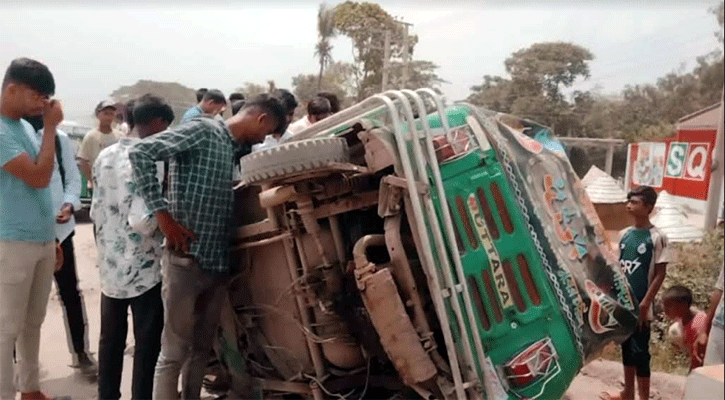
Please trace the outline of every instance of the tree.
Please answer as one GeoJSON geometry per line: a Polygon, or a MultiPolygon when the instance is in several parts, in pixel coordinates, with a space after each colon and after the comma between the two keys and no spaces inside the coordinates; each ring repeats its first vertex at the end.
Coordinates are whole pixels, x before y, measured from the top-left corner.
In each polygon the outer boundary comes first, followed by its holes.
{"type": "MultiPolygon", "coordinates": [[[[347,1],[336,6],[334,10],[334,25],[337,32],[350,38],[353,44],[353,50],[357,87],[356,99],[361,100],[381,90],[384,52],[385,30],[390,32],[390,47],[391,67],[389,72],[393,78],[402,76],[400,65],[403,59],[405,28],[381,7],[375,3],[347,1]]],[[[438,67],[427,61],[414,61],[409,64],[409,75],[412,79],[405,86],[399,77],[397,87],[412,87],[417,84],[416,80],[425,82],[429,85],[434,85],[443,81],[433,72],[438,67]]],[[[413,50],[418,40],[416,35],[408,35],[408,54],[412,59],[413,50]]]]}
{"type": "Polygon", "coordinates": [[[245,98],[251,98],[264,93],[268,93],[268,88],[266,88],[262,85],[249,82],[245,82],[240,88],[235,89],[236,92],[240,92],[244,94],[245,98]]]}
{"type": "Polygon", "coordinates": [[[594,58],[590,51],[576,44],[562,42],[536,43],[530,47],[513,53],[505,62],[506,70],[510,74],[517,90],[524,90],[527,94],[536,96],[543,93],[550,101],[561,101],[563,97],[560,90],[562,86],[569,87],[579,78],[589,78],[590,74],[588,62],[594,58]]]}
{"type": "Polygon", "coordinates": [[[579,110],[575,109],[573,104],[566,100],[561,92],[562,88],[571,86],[577,79],[589,77],[588,61],[593,60],[593,55],[586,49],[576,44],[560,42],[538,43],[515,52],[504,63],[510,78],[486,75],[482,84],[471,88],[472,94],[468,97],[468,101],[498,111],[513,113],[522,117],[532,119],[549,126],[557,133],[565,135],[576,134],[581,131],[577,114],[584,105],[582,94],[579,94],[579,110]]]}
{"type": "Polygon", "coordinates": [[[321,82],[318,76],[311,74],[300,74],[292,78],[292,82],[293,92],[300,105],[296,113],[301,116],[305,112],[304,108],[309,100],[311,100],[320,90],[328,91],[337,95],[343,108],[350,106],[356,89],[354,68],[352,64],[341,62],[334,62],[325,70],[321,82]],[[318,81],[322,84],[318,87],[318,81]]]}
{"type": "Polygon", "coordinates": [[[333,47],[329,41],[336,35],[335,28],[334,9],[328,9],[324,3],[319,6],[317,21],[317,30],[319,40],[315,48],[315,55],[319,60],[320,67],[318,79],[318,91],[321,87],[324,68],[332,62],[332,57],[331,53],[333,47]]]}

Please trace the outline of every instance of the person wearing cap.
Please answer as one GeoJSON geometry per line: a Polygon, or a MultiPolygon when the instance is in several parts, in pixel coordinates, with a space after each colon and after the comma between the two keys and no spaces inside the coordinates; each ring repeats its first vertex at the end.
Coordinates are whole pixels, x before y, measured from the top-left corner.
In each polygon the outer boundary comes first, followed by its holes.
{"type": "Polygon", "coordinates": [[[15,399],[17,390],[21,392],[20,400],[44,400],[49,398],[39,390],[39,351],[41,326],[45,318],[54,271],[62,266],[63,254],[56,237],[56,215],[50,188],[55,162],[56,129],[63,119],[62,107],[58,101],[50,99],[55,90],[54,78],[46,65],[27,58],[20,58],[12,61],[3,78],[0,96],[0,400],[15,399]],[[44,128],[39,147],[32,126],[21,117],[43,114],[44,128]],[[17,371],[13,366],[14,351],[17,359],[17,371]]]}
{"type": "Polygon", "coordinates": [[[76,156],[80,170],[88,183],[88,189],[92,189],[92,167],[99,153],[107,147],[117,142],[122,135],[120,131],[113,129],[112,126],[116,113],[116,106],[114,102],[109,100],[103,100],[95,107],[95,114],[98,119],[98,127],[91,130],[85,135],[76,156]]]}

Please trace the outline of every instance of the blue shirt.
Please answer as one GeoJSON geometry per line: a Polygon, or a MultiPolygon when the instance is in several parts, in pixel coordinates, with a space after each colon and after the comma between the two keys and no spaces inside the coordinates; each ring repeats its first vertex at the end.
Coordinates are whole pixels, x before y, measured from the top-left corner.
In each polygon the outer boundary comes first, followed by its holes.
{"type": "Polygon", "coordinates": [[[28,185],[24,181],[9,173],[4,168],[7,163],[21,154],[26,153],[33,159],[37,158],[39,149],[33,138],[35,133],[31,125],[23,120],[14,120],[0,115],[0,241],[22,241],[38,243],[45,243],[55,241],[55,214],[53,209],[52,196],[49,188],[36,189],[28,185]]]}
{"type": "Polygon", "coordinates": [[[196,118],[202,115],[203,113],[202,109],[197,105],[196,105],[185,112],[181,120],[181,124],[189,121],[194,118],[196,118]]]}

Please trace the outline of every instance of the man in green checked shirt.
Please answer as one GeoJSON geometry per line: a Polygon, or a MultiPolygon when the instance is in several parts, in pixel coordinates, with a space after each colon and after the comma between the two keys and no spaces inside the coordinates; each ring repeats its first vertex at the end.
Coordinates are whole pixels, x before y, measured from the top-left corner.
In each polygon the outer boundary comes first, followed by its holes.
{"type": "Polygon", "coordinates": [[[160,228],[166,239],[162,268],[162,294],[164,306],[164,324],[161,353],[156,365],[153,399],[178,399],[178,377],[184,373],[181,397],[185,399],[199,399],[207,357],[211,349],[218,323],[225,285],[229,279],[229,248],[233,206],[232,177],[235,159],[249,152],[252,145],[260,142],[269,134],[286,131],[285,107],[277,98],[264,94],[251,100],[236,114],[224,122],[206,118],[196,118],[173,129],[143,140],[134,146],[129,153],[138,192],[143,197],[150,212],[155,214],[160,228]],[[169,181],[168,200],[163,198],[155,167],[157,161],[169,161],[169,181]]]}

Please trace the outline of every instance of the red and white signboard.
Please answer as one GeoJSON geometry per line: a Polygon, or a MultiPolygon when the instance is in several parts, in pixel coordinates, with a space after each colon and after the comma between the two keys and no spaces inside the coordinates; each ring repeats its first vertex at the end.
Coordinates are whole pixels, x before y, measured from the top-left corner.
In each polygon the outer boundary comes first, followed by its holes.
{"type": "Polygon", "coordinates": [[[665,190],[672,195],[686,197],[699,200],[706,200],[710,181],[710,170],[712,151],[714,147],[715,137],[715,131],[680,131],[676,136],[657,142],[643,142],[630,144],[628,153],[627,170],[627,187],[631,188],[640,185],[646,185],[654,187],[658,191],[665,190]]]}

